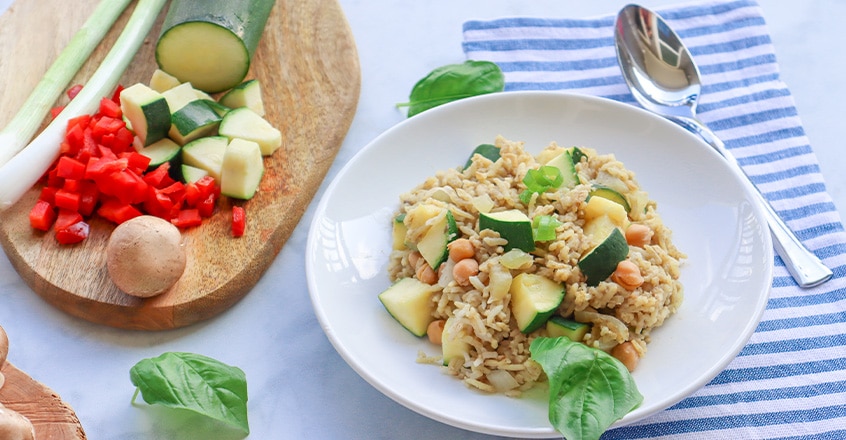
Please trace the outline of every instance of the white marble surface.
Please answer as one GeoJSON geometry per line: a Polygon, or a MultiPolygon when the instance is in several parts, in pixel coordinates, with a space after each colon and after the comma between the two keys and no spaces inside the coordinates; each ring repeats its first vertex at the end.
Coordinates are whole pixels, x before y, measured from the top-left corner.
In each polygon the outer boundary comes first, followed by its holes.
{"type": "MultiPolygon", "coordinates": [[[[251,438],[370,439],[485,438],[432,421],[395,403],[367,384],[337,355],[320,328],[312,310],[306,285],[304,253],[314,202],[271,268],[251,293],[229,311],[209,321],[183,329],[152,333],[125,331],[96,325],[73,318],[45,303],[22,282],[4,255],[0,259],[0,322],[12,340],[9,361],[52,388],[75,409],[90,439],[166,439],[176,438],[235,439],[243,436],[196,416],[130,403],[134,390],[127,373],[136,361],[171,350],[201,353],[241,367],[248,375],[251,438]]],[[[464,20],[516,16],[584,17],[615,12],[628,1],[583,2],[552,0],[521,2],[505,0],[436,0],[412,2],[393,0],[340,0],[357,42],[363,77],[358,111],[348,135],[320,193],[341,166],[373,138],[405,117],[393,105],[406,99],[411,86],[428,71],[443,64],[463,61],[460,26],[464,20]]],[[[784,79],[795,96],[799,113],[818,158],[829,191],[842,215],[846,210],[846,174],[841,170],[842,116],[839,105],[846,100],[846,91],[841,82],[846,63],[841,45],[846,39],[842,18],[846,16],[846,2],[835,0],[784,1],[760,0],[770,28],[784,79]]],[[[674,1],[644,0],[642,4],[654,7],[679,3],[674,1]]],[[[0,0],[0,13],[10,7],[11,0],[0,0]]]]}

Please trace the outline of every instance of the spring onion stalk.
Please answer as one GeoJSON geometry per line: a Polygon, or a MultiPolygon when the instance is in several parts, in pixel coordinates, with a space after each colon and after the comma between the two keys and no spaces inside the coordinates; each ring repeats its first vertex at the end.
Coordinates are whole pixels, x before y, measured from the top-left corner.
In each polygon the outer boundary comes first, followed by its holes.
{"type": "Polygon", "coordinates": [[[102,0],[85,23],[74,35],[68,44],[49,68],[17,113],[0,133],[0,166],[6,163],[16,154],[25,147],[39,128],[44,117],[92,52],[132,0],[102,0]]]}
{"type": "Polygon", "coordinates": [[[84,86],[80,92],[50,124],[28,145],[8,162],[0,168],[0,212],[15,204],[43,175],[58,156],[68,121],[74,117],[95,112],[99,105],[100,99],[113,93],[123,73],[143,42],[167,0],[139,0],[124,29],[98,68],[84,86]]]}

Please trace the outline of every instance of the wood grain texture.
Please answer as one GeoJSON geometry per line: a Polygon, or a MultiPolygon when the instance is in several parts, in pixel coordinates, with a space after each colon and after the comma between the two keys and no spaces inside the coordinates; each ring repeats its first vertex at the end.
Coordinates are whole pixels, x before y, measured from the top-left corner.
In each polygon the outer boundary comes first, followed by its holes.
{"type": "Polygon", "coordinates": [[[0,404],[24,416],[32,423],[37,439],[70,440],[84,440],[86,436],[78,418],[72,408],[67,404],[54,392],[43,384],[35,380],[5,360],[9,347],[9,341],[4,330],[0,326],[0,380],[0,404]]]}
{"type": "MultiPolygon", "coordinates": [[[[122,293],[113,285],[106,271],[104,249],[113,226],[96,218],[91,221],[91,236],[78,246],[59,246],[51,233],[38,233],[28,226],[28,213],[38,195],[39,187],[34,188],[14,206],[0,214],[0,241],[13,266],[30,287],[46,301],[69,314],[94,322],[121,328],[145,330],[169,329],[189,325],[221,313],[247,294],[264,273],[291,234],[328,171],[349,128],[358,103],[361,77],[358,56],[349,26],[336,0],[276,0],[247,78],[260,79],[268,120],[283,132],[283,147],[266,160],[266,173],[257,195],[248,202],[222,200],[216,214],[199,227],[182,232],[189,258],[184,276],[170,291],[151,299],[138,299],[122,293]],[[230,236],[230,203],[241,203],[247,211],[247,234],[237,239],[230,236]]],[[[0,20],[0,126],[10,119],[53,60],[97,4],[92,0],[74,2],[73,8],[59,0],[17,0],[0,20]]],[[[120,82],[126,85],[148,81],[155,68],[154,49],[164,12],[120,82]]],[[[134,1],[71,83],[83,83],[91,75],[114,41],[134,8],[134,1]]]]}

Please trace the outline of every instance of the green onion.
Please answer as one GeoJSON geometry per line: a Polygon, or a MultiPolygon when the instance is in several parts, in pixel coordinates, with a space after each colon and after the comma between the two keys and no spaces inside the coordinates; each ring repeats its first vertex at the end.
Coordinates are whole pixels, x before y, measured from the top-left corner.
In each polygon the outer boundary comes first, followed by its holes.
{"type": "Polygon", "coordinates": [[[529,169],[524,177],[523,182],[528,188],[519,195],[520,199],[524,204],[528,204],[533,194],[536,193],[540,194],[554,188],[558,188],[563,182],[563,177],[560,170],[556,167],[550,166],[542,166],[538,169],[529,169]]]}
{"type": "Polygon", "coordinates": [[[547,215],[537,215],[533,220],[532,231],[533,229],[533,237],[535,241],[549,241],[556,238],[556,228],[563,224],[554,217],[547,215]]]}
{"type": "Polygon", "coordinates": [[[130,0],[102,0],[91,15],[52,64],[19,110],[0,134],[0,167],[26,146],[41,125],[44,117],[80,68],[130,2],[130,0]]]}
{"type": "Polygon", "coordinates": [[[140,47],[156,20],[166,0],[139,0],[124,29],[101,64],[84,86],[80,92],[48,126],[20,152],[0,168],[0,211],[7,209],[19,200],[43,175],[58,155],[68,120],[74,117],[95,112],[102,97],[109,95],[117,86],[121,76],[140,47]]]}

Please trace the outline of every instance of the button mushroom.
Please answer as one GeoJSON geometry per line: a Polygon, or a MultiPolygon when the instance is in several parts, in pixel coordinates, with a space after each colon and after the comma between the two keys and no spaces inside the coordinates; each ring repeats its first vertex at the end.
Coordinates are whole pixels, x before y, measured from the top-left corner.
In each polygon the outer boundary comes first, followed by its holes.
{"type": "Polygon", "coordinates": [[[116,286],[129,295],[145,298],[160,294],[170,289],[181,277],[186,265],[186,255],[182,241],[181,233],[177,227],[165,220],[154,216],[144,215],[129,220],[119,225],[111,234],[107,247],[107,266],[109,275],[116,286]]]}

